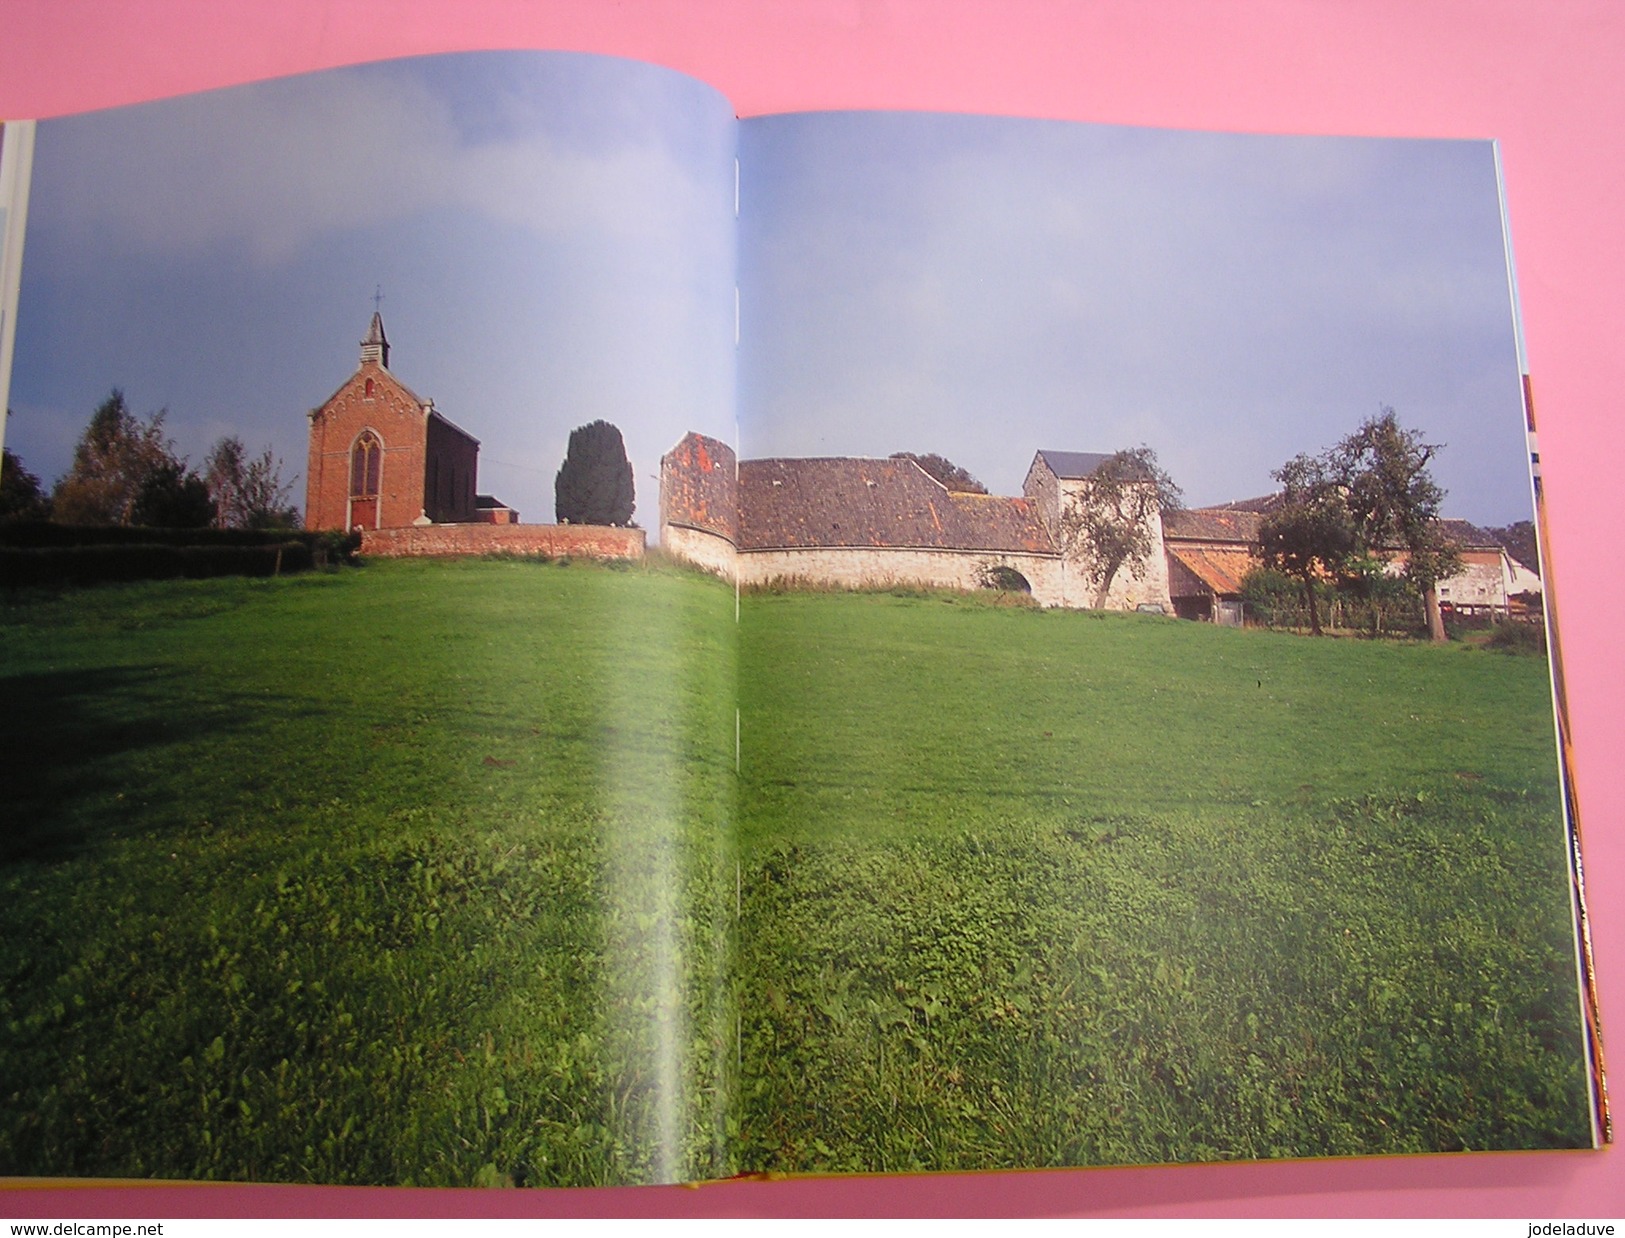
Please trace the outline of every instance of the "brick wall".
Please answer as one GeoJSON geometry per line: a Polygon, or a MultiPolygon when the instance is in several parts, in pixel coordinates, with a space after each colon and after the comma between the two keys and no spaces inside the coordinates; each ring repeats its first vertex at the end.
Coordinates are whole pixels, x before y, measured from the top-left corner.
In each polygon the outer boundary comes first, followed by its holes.
{"type": "Polygon", "coordinates": [[[442,556],[497,554],[540,555],[602,559],[642,559],[645,547],[645,530],[583,525],[502,525],[475,523],[432,525],[363,531],[361,554],[381,557],[442,556]]]}
{"type": "Polygon", "coordinates": [[[368,361],[320,409],[312,411],[307,476],[306,527],[313,529],[346,528],[355,523],[349,504],[351,450],[362,430],[372,429],[383,445],[377,522],[382,526],[407,525],[424,513],[425,411],[412,394],[377,363],[368,361]]]}

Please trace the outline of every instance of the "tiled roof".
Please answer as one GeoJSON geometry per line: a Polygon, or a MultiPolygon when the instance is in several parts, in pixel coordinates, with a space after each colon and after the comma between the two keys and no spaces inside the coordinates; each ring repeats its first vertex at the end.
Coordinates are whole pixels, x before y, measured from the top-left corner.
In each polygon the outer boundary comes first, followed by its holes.
{"type": "Polygon", "coordinates": [[[1465,520],[1440,518],[1436,523],[1449,542],[1460,548],[1473,548],[1478,549],[1499,548],[1501,544],[1495,536],[1465,520]]]}
{"type": "MultiPolygon", "coordinates": [[[[1239,594],[1246,575],[1260,564],[1249,552],[1239,549],[1216,549],[1174,545],[1167,545],[1167,554],[1216,595],[1239,594]]],[[[1171,590],[1178,594],[1178,582],[1170,579],[1171,590]]]]}
{"type": "Polygon", "coordinates": [[[662,459],[662,518],[667,522],[718,534],[738,543],[739,505],[736,495],[734,450],[720,441],[691,431],[662,459]]]}
{"type": "Polygon", "coordinates": [[[1055,549],[1030,500],[951,492],[908,459],[798,458],[742,461],[739,466],[740,550],[853,547],[954,549],[1055,554],[1055,549]]]}
{"type": "Polygon", "coordinates": [[[1212,506],[1203,510],[1215,510],[1260,513],[1267,513],[1276,507],[1283,497],[1280,491],[1265,495],[1212,506]]]}
{"type": "Polygon", "coordinates": [[[1240,510],[1229,507],[1176,510],[1162,512],[1164,539],[1176,539],[1244,543],[1257,542],[1262,514],[1255,510],[1240,510]]]}

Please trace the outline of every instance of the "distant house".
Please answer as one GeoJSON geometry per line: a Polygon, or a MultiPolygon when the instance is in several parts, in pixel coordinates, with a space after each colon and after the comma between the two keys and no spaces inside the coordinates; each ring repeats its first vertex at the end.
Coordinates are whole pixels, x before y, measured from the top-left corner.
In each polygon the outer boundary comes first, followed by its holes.
{"type": "MultiPolygon", "coordinates": [[[[669,552],[747,585],[780,580],[849,586],[903,583],[972,590],[992,582],[1024,588],[1042,605],[1087,606],[1096,596],[1076,547],[1066,536],[1065,514],[1092,470],[1110,457],[1084,453],[1038,452],[1021,498],[952,492],[910,459],[784,458],[737,461],[731,447],[692,432],[665,455],[661,468],[661,538],[669,552]]],[[[1128,610],[1147,603],[1170,609],[1159,527],[1152,529],[1156,549],[1145,564],[1119,572],[1106,604],[1128,610]]]]}
{"type": "MultiPolygon", "coordinates": [[[[1163,513],[1164,537],[1168,558],[1170,586],[1175,612],[1181,617],[1237,626],[1242,622],[1241,587],[1248,573],[1262,564],[1259,545],[1259,526],[1278,496],[1271,495],[1217,507],[1163,513]]],[[[1541,577],[1514,558],[1492,535],[1464,520],[1446,518],[1437,522],[1446,539],[1458,549],[1462,570],[1436,585],[1440,601],[1461,612],[1516,613],[1524,607],[1519,595],[1540,593],[1541,577]]],[[[1395,548],[1387,552],[1390,573],[1398,574],[1404,569],[1405,551],[1395,548]]]]}
{"type": "Polygon", "coordinates": [[[1437,590],[1440,603],[1460,612],[1469,613],[1484,611],[1501,614],[1515,613],[1525,608],[1520,595],[1542,593],[1542,582],[1538,574],[1517,560],[1493,535],[1463,520],[1446,519],[1440,522],[1447,537],[1457,548],[1463,566],[1457,574],[1438,583],[1437,590]]]}
{"type": "Polygon", "coordinates": [[[482,509],[476,495],[479,441],[436,410],[433,401],[420,398],[389,370],[389,346],[380,314],[375,312],[361,345],[358,368],[324,403],[310,411],[305,527],[376,530],[432,524],[473,523],[510,511],[493,499],[482,509]]]}

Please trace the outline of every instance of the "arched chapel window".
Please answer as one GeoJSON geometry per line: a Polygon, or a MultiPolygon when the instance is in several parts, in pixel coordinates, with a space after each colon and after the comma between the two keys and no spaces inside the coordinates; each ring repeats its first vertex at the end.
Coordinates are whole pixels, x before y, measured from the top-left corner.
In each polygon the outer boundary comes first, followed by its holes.
{"type": "Polygon", "coordinates": [[[372,430],[366,430],[358,438],[352,451],[351,474],[351,497],[370,497],[379,494],[382,445],[377,435],[372,430]]]}

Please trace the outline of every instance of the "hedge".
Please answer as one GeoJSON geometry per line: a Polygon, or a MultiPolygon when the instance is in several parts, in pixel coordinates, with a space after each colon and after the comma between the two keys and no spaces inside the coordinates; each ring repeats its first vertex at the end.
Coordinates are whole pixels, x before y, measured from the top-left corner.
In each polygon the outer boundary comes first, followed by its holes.
{"type": "Polygon", "coordinates": [[[89,584],[150,579],[200,578],[229,575],[268,576],[333,563],[353,562],[360,538],[354,534],[276,530],[188,530],[56,525],[39,521],[0,526],[0,585],[34,585],[89,584]]]}

